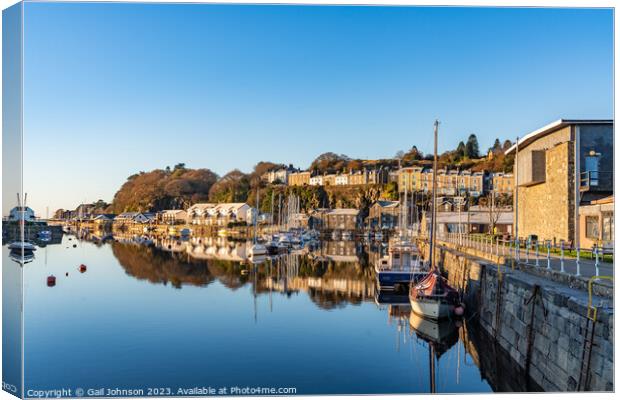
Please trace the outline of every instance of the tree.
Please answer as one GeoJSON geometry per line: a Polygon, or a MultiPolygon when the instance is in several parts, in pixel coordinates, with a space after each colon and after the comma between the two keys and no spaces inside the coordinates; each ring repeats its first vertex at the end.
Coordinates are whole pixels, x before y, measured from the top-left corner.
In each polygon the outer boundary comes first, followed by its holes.
{"type": "Polygon", "coordinates": [[[490,150],[495,154],[502,152],[502,146],[499,139],[497,138],[496,138],[492,147],[490,150]]]}
{"type": "Polygon", "coordinates": [[[466,157],[466,147],[463,141],[460,141],[457,147],[456,151],[456,155],[460,161],[461,160],[466,157]]]}
{"type": "Polygon", "coordinates": [[[477,138],[475,134],[471,134],[469,137],[465,146],[466,150],[466,156],[471,159],[479,158],[479,146],[477,138]]]}
{"type": "Polygon", "coordinates": [[[250,188],[250,176],[236,169],[225,175],[212,186],[209,192],[209,200],[215,202],[243,202],[247,201],[248,195],[250,188]]]}

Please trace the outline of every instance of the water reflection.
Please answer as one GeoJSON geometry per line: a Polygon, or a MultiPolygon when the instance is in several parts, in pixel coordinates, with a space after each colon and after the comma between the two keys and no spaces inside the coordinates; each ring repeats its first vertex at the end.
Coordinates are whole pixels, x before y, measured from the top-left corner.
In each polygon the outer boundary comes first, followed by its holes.
{"type": "MultiPolygon", "coordinates": [[[[487,358],[478,356],[485,353],[486,340],[473,340],[465,325],[428,323],[411,314],[406,295],[377,291],[371,261],[380,255],[383,247],[352,241],[322,241],[253,263],[248,256],[251,243],[218,237],[160,237],[143,235],[87,233],[79,236],[66,235],[60,245],[48,245],[49,259],[36,259],[24,268],[27,279],[26,325],[30,334],[26,339],[27,387],[42,388],[51,385],[81,385],[125,387],[162,385],[166,386],[227,385],[294,386],[302,394],[463,392],[488,391],[508,386],[494,381],[497,375],[485,375],[487,358]],[[52,273],[58,278],[55,286],[47,287],[44,279],[52,273]],[[89,266],[85,274],[72,273],[81,264],[89,266]],[[428,352],[434,352],[433,365],[429,365],[428,352]],[[476,362],[465,363],[466,354],[476,362]]],[[[514,377],[504,376],[500,379],[515,381],[514,377]]]]}

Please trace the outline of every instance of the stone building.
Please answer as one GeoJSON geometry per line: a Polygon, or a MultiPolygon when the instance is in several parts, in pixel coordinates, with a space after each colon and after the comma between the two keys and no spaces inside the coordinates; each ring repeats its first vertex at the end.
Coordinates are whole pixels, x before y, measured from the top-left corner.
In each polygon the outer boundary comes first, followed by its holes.
{"type": "Polygon", "coordinates": [[[342,230],[353,231],[359,228],[361,224],[360,217],[360,211],[356,209],[333,209],[325,214],[325,222],[324,226],[330,230],[342,230]]]}
{"type": "Polygon", "coordinates": [[[515,163],[514,172],[516,180],[514,197],[516,232],[521,238],[536,234],[540,240],[565,241],[579,246],[580,233],[579,218],[579,207],[613,194],[613,120],[558,120],[525,136],[507,150],[506,154],[515,153],[515,163]]]}
{"type": "Polygon", "coordinates": [[[396,201],[379,200],[372,205],[369,210],[368,223],[371,229],[375,230],[380,229],[392,229],[398,226],[400,211],[400,203],[396,201]]]}

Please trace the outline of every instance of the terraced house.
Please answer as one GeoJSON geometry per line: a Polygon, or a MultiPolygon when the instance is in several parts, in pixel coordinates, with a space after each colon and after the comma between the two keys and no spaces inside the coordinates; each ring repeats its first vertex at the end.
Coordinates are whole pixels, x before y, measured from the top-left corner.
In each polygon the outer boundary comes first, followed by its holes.
{"type": "Polygon", "coordinates": [[[252,224],[255,213],[255,210],[246,203],[199,203],[190,207],[187,211],[188,223],[196,225],[225,226],[231,223],[237,223],[242,222],[252,224]]]}

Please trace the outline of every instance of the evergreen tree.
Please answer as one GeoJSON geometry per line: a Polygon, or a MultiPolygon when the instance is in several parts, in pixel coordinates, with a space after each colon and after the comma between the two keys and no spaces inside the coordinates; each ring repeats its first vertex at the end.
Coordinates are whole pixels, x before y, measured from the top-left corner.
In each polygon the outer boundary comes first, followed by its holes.
{"type": "Polygon", "coordinates": [[[456,152],[456,157],[458,160],[462,160],[466,155],[466,147],[463,141],[460,141],[457,147],[456,152]]]}
{"type": "Polygon", "coordinates": [[[469,159],[479,158],[479,146],[476,135],[472,133],[469,137],[465,146],[466,148],[466,154],[469,159]]]}

